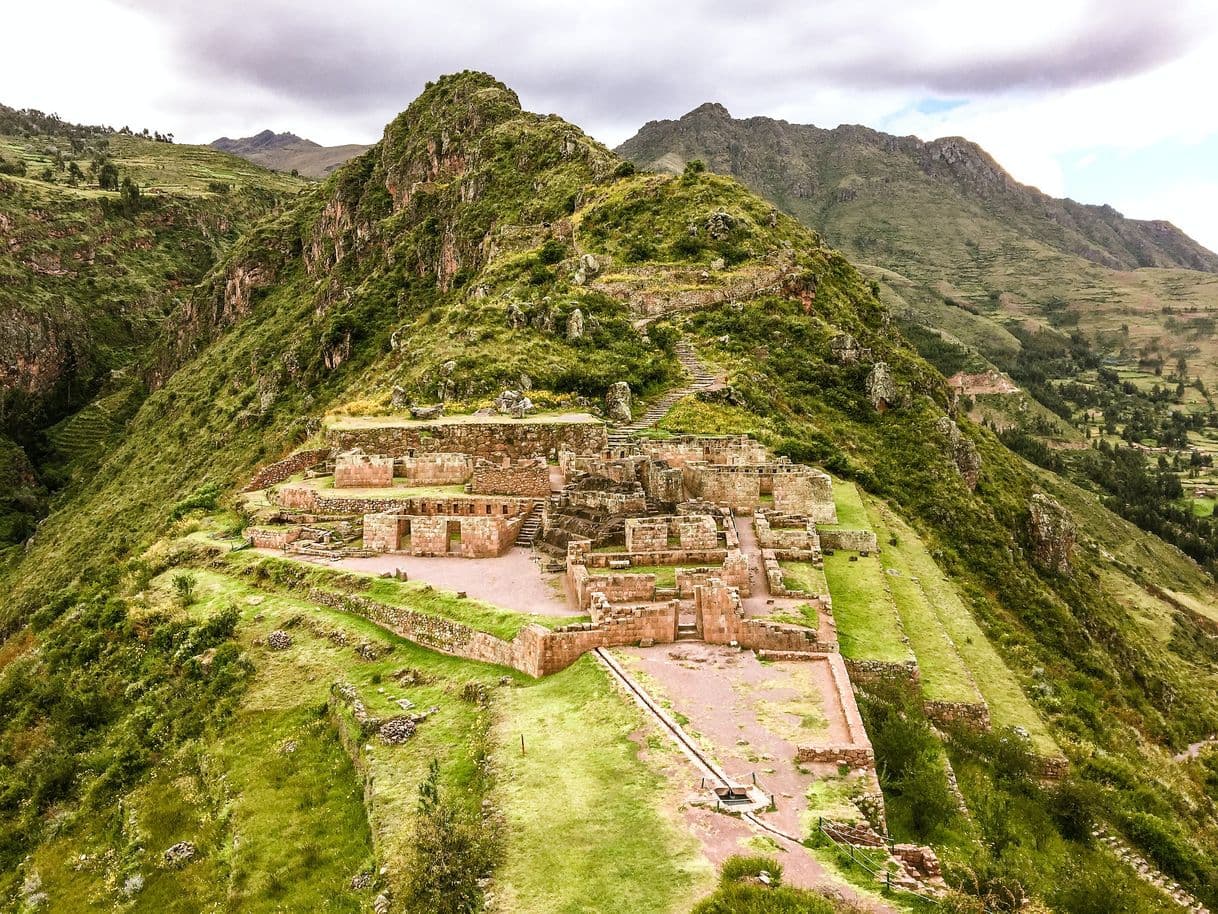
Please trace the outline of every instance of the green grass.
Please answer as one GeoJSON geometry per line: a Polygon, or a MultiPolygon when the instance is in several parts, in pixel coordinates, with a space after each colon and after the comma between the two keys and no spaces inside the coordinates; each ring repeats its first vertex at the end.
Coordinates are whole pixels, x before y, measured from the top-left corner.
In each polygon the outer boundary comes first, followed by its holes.
{"type": "MultiPolygon", "coordinates": [[[[938,567],[915,532],[890,512],[876,504],[876,512],[898,539],[898,545],[894,547],[885,540],[882,545],[882,560],[901,570],[903,577],[890,579],[895,593],[898,582],[916,579],[921,598],[904,588],[905,610],[911,620],[907,628],[916,651],[922,646],[930,669],[924,667],[923,654],[917,653],[926,689],[942,694],[969,695],[965,679],[942,640],[930,633],[936,626],[927,612],[932,612],[938,628],[949,639],[958,657],[972,674],[977,688],[989,707],[992,724],[997,727],[1017,726],[1027,730],[1038,753],[1059,756],[1060,750],[1014,675],[1006,665],[961,599],[956,589],[938,567]]],[[[971,700],[961,697],[950,700],[971,700]]]]}
{"type": "Polygon", "coordinates": [[[922,577],[911,569],[907,554],[922,548],[920,542],[908,528],[902,528],[896,547],[890,543],[895,520],[890,520],[891,514],[873,503],[871,515],[875,522],[874,527],[882,543],[880,559],[892,597],[919,665],[922,691],[927,699],[960,702],[978,702],[981,697],[967,667],[939,618],[937,610],[922,586],[922,577]]]}
{"type": "Polygon", "coordinates": [[[835,478],[833,482],[833,492],[838,520],[837,525],[817,525],[828,529],[847,529],[851,530],[870,529],[870,521],[858,489],[855,484],[835,478]]]}
{"type": "Polygon", "coordinates": [[[809,562],[784,561],[779,563],[783,573],[783,582],[786,589],[815,595],[828,593],[828,584],[823,569],[809,562]]]}
{"type": "Polygon", "coordinates": [[[824,558],[824,572],[829,585],[841,652],[848,659],[881,661],[899,663],[914,659],[911,650],[904,640],[901,624],[877,556],[850,561],[853,555],[840,551],[824,558]]]}
{"type": "MultiPolygon", "coordinates": [[[[566,670],[527,687],[508,690],[498,705],[494,759],[498,779],[496,796],[507,822],[507,858],[495,881],[502,909],[525,914],[556,914],[610,910],[657,914],[687,909],[693,899],[708,887],[713,873],[699,855],[696,842],[673,822],[669,792],[673,787],[641,760],[638,739],[644,725],[641,713],[614,691],[600,667],[587,657],[566,670]],[[521,754],[520,735],[525,737],[525,752],[521,754]]],[[[667,748],[659,741],[646,749],[649,759],[667,748]]]]}
{"type": "Polygon", "coordinates": [[[656,578],[656,587],[661,588],[666,588],[670,589],[676,587],[676,574],[679,569],[675,566],[664,566],[656,565],[650,566],[638,565],[623,569],[601,568],[589,569],[592,574],[602,576],[617,574],[654,574],[656,578]]]}

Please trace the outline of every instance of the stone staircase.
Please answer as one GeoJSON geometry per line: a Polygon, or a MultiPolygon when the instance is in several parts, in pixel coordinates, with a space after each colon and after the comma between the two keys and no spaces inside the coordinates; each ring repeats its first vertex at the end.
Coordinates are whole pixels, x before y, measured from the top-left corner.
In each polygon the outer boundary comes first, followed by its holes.
{"type": "Polygon", "coordinates": [[[532,548],[541,529],[542,519],[542,503],[536,503],[525,518],[518,533],[516,540],[516,545],[526,548],[532,548]]]}
{"type": "Polygon", "coordinates": [[[633,434],[653,427],[668,414],[674,405],[682,399],[703,390],[708,390],[723,385],[721,381],[699,357],[687,339],[683,338],[675,344],[676,356],[688,375],[687,383],[668,391],[641,415],[629,424],[610,430],[608,437],[610,447],[625,446],[633,434]]]}
{"type": "Polygon", "coordinates": [[[683,641],[700,640],[697,632],[695,623],[678,623],[676,634],[676,641],[683,641]]]}
{"type": "Polygon", "coordinates": [[[1171,878],[1164,874],[1120,838],[1100,825],[1092,831],[1095,838],[1110,849],[1120,860],[1132,867],[1142,880],[1158,888],[1191,914],[1210,914],[1209,909],[1171,878]]]}

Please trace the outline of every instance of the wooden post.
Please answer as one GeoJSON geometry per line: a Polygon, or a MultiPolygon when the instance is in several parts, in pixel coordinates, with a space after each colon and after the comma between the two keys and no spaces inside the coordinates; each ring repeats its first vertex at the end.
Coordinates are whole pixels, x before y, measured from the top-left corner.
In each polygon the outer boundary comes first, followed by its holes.
{"type": "Polygon", "coordinates": [[[523,733],[521,733],[521,752],[522,756],[526,754],[525,747],[525,738],[523,733]]]}

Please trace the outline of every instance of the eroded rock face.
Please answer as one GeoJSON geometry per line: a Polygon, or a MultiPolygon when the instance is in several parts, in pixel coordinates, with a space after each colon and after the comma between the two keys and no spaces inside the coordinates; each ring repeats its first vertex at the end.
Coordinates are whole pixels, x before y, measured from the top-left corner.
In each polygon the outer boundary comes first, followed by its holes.
{"type": "Polygon", "coordinates": [[[606,409],[608,417],[614,422],[623,423],[629,423],[632,419],[631,405],[632,399],[630,388],[626,382],[616,382],[611,385],[606,394],[606,409]]]}
{"type": "Polygon", "coordinates": [[[958,471],[970,491],[976,488],[981,467],[981,458],[972,440],[963,434],[949,416],[942,416],[936,423],[936,430],[947,439],[951,455],[958,471]]]}
{"type": "Polygon", "coordinates": [[[840,364],[848,365],[857,363],[862,355],[862,350],[856,338],[845,331],[836,335],[830,342],[831,358],[840,364]]]}
{"type": "Polygon", "coordinates": [[[868,396],[876,410],[882,412],[897,404],[898,400],[898,393],[888,365],[881,361],[874,364],[866,379],[866,389],[868,396]]]}
{"type": "Polygon", "coordinates": [[[1034,563],[1041,568],[1063,574],[1069,574],[1072,569],[1072,558],[1076,543],[1076,529],[1070,516],[1060,503],[1046,495],[1038,493],[1031,497],[1028,512],[1028,533],[1032,543],[1034,563]]]}
{"type": "Polygon", "coordinates": [[[163,857],[167,865],[172,866],[179,866],[194,858],[196,852],[196,848],[192,843],[183,841],[173,845],[164,852],[163,857]]]}

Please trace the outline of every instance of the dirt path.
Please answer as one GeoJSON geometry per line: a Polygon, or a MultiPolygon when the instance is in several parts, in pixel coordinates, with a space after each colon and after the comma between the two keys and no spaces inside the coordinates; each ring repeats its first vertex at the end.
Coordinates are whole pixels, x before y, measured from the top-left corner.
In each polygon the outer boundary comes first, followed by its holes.
{"type": "MultiPolygon", "coordinates": [[[[422,557],[398,554],[386,554],[360,558],[345,558],[337,561],[300,556],[289,556],[334,568],[376,574],[401,570],[406,572],[409,580],[426,582],[438,588],[465,593],[470,597],[513,611],[545,616],[578,616],[580,612],[567,592],[563,575],[543,573],[531,552],[521,548],[514,548],[496,558],[472,559],[452,557],[422,557]]],[[[278,551],[270,550],[266,553],[282,557],[278,551]]]]}

